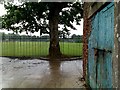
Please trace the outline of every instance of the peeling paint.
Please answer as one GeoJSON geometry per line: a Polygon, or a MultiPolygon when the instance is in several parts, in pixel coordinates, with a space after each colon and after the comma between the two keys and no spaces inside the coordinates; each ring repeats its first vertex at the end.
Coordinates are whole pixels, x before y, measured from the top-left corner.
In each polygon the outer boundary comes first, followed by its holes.
{"type": "Polygon", "coordinates": [[[118,3],[119,3],[120,0],[113,0],[118,3]]]}
{"type": "MultiPolygon", "coordinates": [[[[116,24],[114,30],[116,34],[117,32],[117,26],[119,25],[116,24]]],[[[117,20],[117,19],[116,18],[116,20],[117,20]]]]}
{"type": "Polygon", "coordinates": [[[120,41],[120,36],[118,39],[119,43],[120,41]]]}
{"type": "Polygon", "coordinates": [[[117,37],[118,39],[119,35],[117,32],[117,37]]]}
{"type": "Polygon", "coordinates": [[[116,58],[118,58],[118,55],[116,55],[116,58]]]}
{"type": "Polygon", "coordinates": [[[115,44],[114,47],[115,49],[115,44]]]}

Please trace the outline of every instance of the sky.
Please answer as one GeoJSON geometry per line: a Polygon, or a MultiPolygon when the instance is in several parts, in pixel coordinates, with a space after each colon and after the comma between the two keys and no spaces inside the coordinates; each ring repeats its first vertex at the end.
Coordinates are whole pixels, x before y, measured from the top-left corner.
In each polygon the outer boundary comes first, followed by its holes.
{"type": "MultiPolygon", "coordinates": [[[[82,18],[80,24],[82,25],[75,25],[74,23],[74,27],[75,26],[77,30],[71,30],[70,33],[71,33],[70,36],[74,34],[79,35],[83,35],[83,20],[82,18]]],[[[6,9],[5,11],[4,5],[0,4],[0,16],[4,15],[5,13],[6,15],[6,9]]],[[[10,33],[14,33],[12,31],[2,30],[0,30],[0,32],[5,32],[6,34],[10,33]]],[[[35,32],[35,33],[31,35],[34,35],[39,36],[40,34],[40,32],[35,32]]],[[[22,33],[20,34],[23,35],[26,33],[24,32],[22,33]]],[[[30,34],[30,33],[29,32],[29,34],[30,34]]]]}

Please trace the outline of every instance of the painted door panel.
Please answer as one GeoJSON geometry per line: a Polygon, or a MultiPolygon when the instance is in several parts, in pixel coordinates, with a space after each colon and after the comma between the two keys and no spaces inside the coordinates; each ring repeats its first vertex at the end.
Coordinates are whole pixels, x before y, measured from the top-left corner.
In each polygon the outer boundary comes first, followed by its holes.
{"type": "Polygon", "coordinates": [[[96,63],[95,58],[96,58],[94,54],[95,54],[94,48],[97,48],[97,40],[98,38],[96,30],[98,30],[98,23],[97,25],[98,21],[98,14],[92,18],[92,24],[95,26],[92,26],[92,30],[91,34],[89,38],[89,40],[88,47],[89,45],[88,51],[88,55],[89,53],[88,58],[91,60],[88,60],[89,66],[88,64],[89,68],[88,66],[89,72],[89,80],[90,86],[94,87],[95,89],[96,87],[96,63]],[[92,73],[91,71],[92,69],[92,73]]]}
{"type": "Polygon", "coordinates": [[[114,3],[111,3],[108,5],[99,12],[92,18],[92,23],[91,21],[92,27],[92,29],[91,34],[89,38],[88,45],[88,75],[89,83],[92,88],[112,88],[112,51],[114,43],[114,12],[114,3]]]}

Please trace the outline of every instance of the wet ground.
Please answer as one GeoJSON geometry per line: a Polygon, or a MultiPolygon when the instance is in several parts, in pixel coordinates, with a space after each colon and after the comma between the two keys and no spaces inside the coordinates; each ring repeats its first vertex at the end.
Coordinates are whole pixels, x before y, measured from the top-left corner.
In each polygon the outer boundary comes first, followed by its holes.
{"type": "Polygon", "coordinates": [[[61,62],[58,60],[53,60],[52,62],[48,61],[35,59],[31,60],[22,60],[14,59],[4,58],[0,58],[0,71],[1,69],[0,76],[0,88],[84,88],[84,81],[80,81],[80,79],[82,76],[82,60],[67,61],[63,61],[61,62]]]}

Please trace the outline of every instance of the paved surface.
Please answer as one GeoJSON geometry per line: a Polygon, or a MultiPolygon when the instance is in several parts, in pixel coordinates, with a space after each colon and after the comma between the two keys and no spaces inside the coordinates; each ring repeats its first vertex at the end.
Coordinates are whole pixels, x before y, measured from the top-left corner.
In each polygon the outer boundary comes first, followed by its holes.
{"type": "Polygon", "coordinates": [[[80,79],[82,76],[82,60],[70,61],[62,61],[62,62],[54,60],[53,62],[46,61],[42,60],[35,59],[31,60],[22,60],[14,59],[4,58],[0,58],[0,71],[1,69],[0,78],[1,79],[3,80],[0,80],[0,88],[84,88],[84,84],[83,80],[81,83],[80,79]]]}

